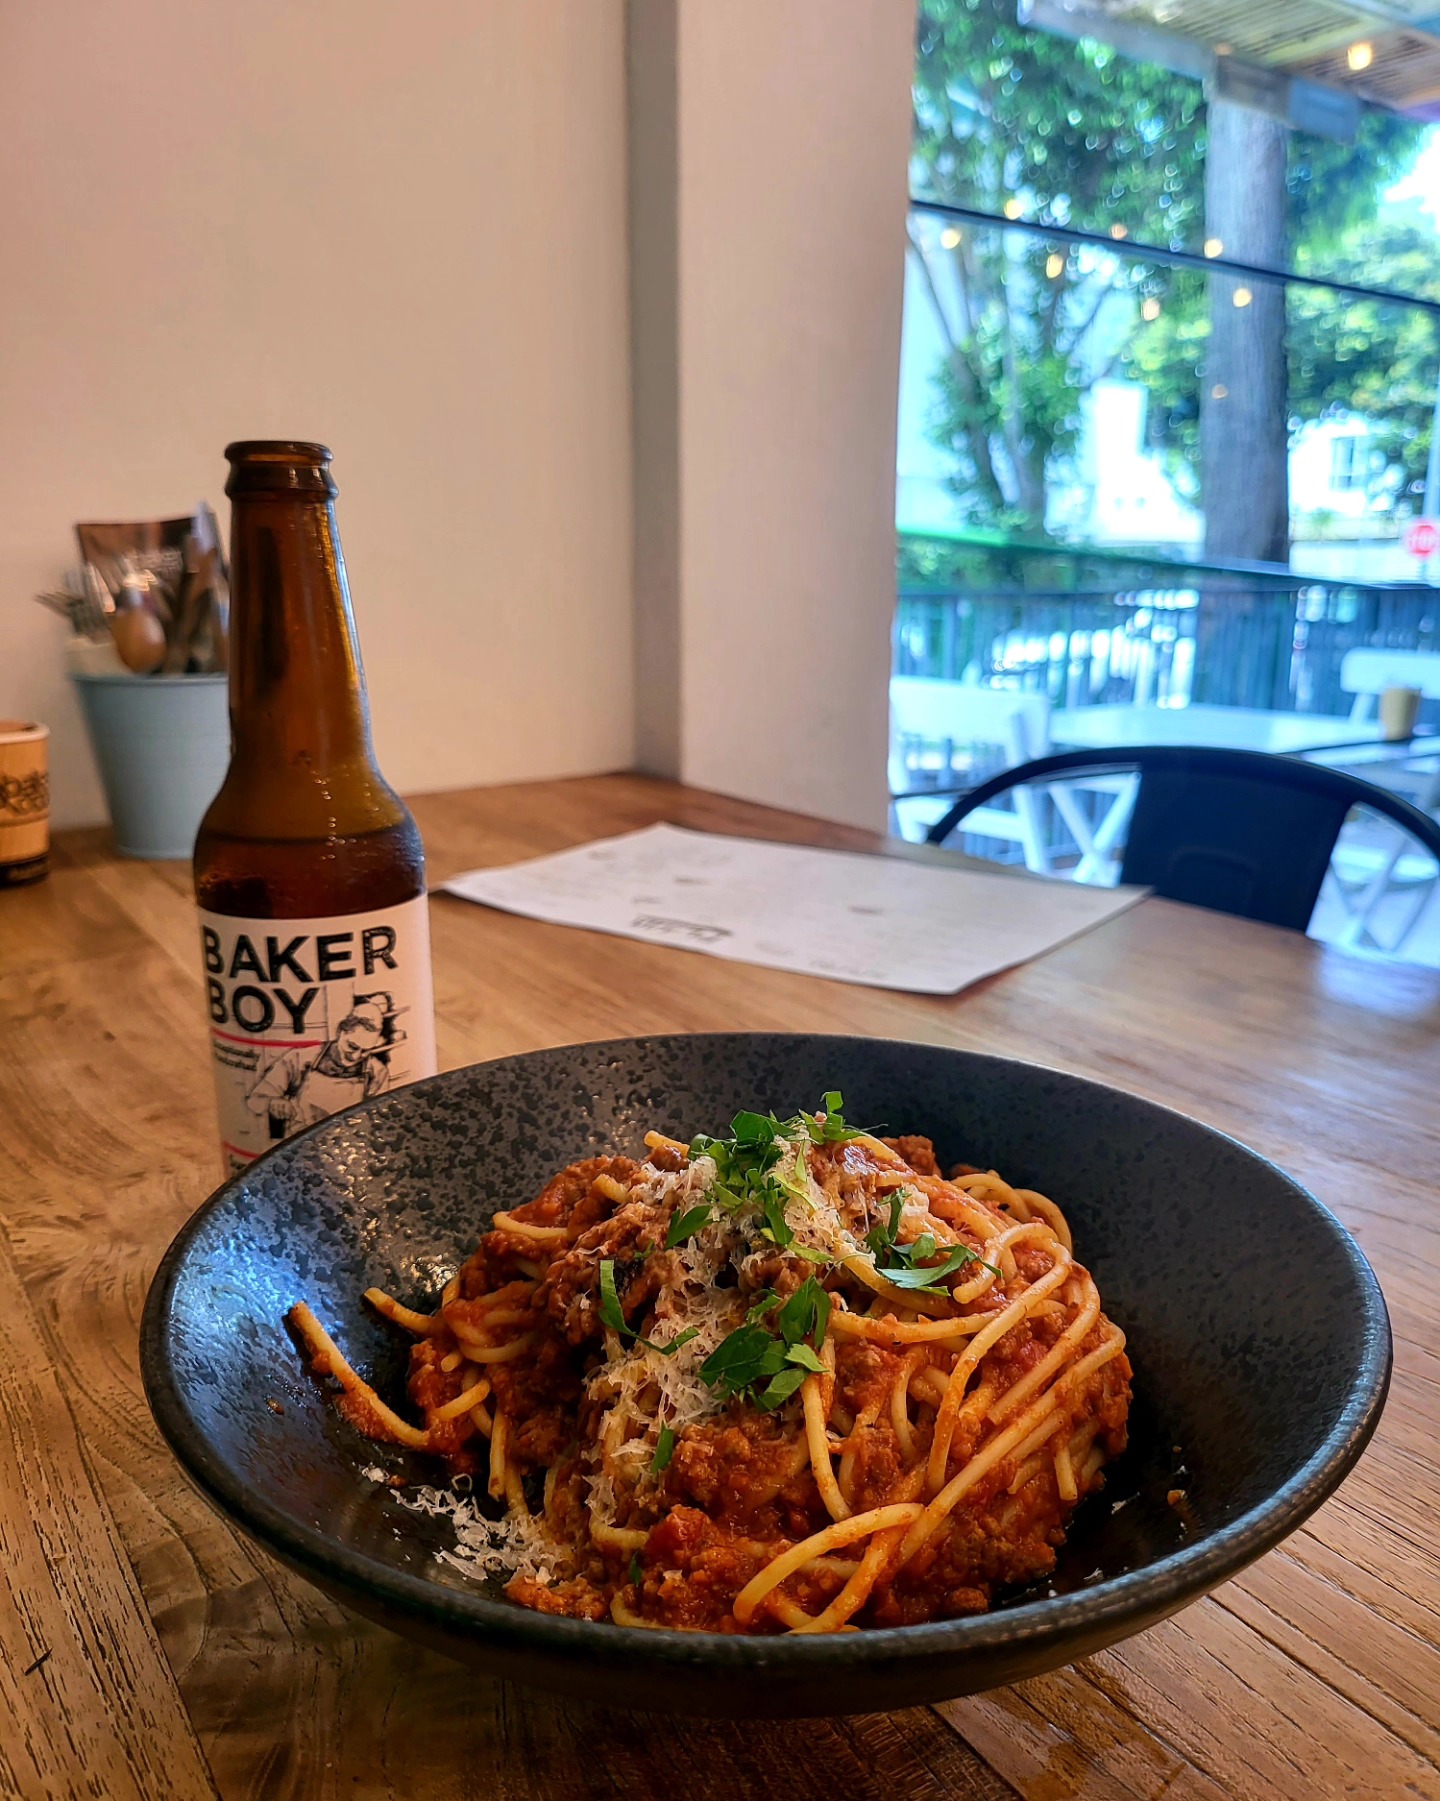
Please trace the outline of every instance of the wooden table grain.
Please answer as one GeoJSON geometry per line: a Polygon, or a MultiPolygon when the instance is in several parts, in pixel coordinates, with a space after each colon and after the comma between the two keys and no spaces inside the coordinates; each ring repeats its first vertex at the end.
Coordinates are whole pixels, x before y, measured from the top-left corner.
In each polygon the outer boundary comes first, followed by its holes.
{"type": "MultiPolygon", "coordinates": [[[[806,1028],[904,1037],[1024,1056],[1113,1082],[1191,1112],[1272,1156],[1320,1195],[1354,1232],[1381,1276],[1397,1334],[1394,1390],[1375,1442],[1337,1496],[1279,1549],[1179,1617],[1068,1669],[1006,1690],[888,1716],[781,1723],[690,1723],[576,1707],[486,1679],[414,1648],[320,1597],[231,1530],[191,1489],[157,1436],[140,1391],[135,1336],[146,1285],[168,1240],[216,1181],[218,1167],[192,908],[184,866],[119,862],[97,832],[61,837],[50,882],[0,897],[0,1797],[321,1801],[545,1798],[898,1797],[1157,1798],[1440,1797],[1440,1325],[1440,974],[1364,961],[1272,929],[1150,900],[1056,952],[951,999],[928,999],[843,986],[524,920],[438,896],[432,907],[441,1060],[445,1066],[567,1041],[660,1030],[806,1028]]],[[[868,836],[631,776],[615,776],[423,797],[416,804],[436,882],[465,868],[511,860],[660,820],[797,841],[871,847],[868,836]]]]}

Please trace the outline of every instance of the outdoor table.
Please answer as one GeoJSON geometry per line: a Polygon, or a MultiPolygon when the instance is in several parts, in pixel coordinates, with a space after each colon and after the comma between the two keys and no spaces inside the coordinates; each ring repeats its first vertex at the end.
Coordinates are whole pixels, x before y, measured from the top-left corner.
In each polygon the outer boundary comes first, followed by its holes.
{"type": "Polygon", "coordinates": [[[1383,741],[1379,720],[1356,720],[1347,715],[1322,715],[1201,703],[1184,706],[1118,704],[1063,708],[1051,714],[1050,735],[1054,749],[1065,749],[1176,745],[1214,746],[1283,754],[1383,741]]]}
{"type": "MultiPolygon", "coordinates": [[[[194,907],[185,865],[119,861],[96,830],[59,836],[50,880],[0,897],[0,1797],[143,1801],[625,1797],[624,1801],[984,1797],[1311,1801],[1320,1796],[1440,1796],[1439,1223],[1439,971],[1354,959],[1300,935],[1150,899],[1042,958],[948,999],[863,989],[535,922],[437,895],[432,904],[440,1057],[445,1067],[567,1041],[673,1030],[816,1030],[906,1038],[1037,1060],[1116,1084],[1200,1117],[1273,1158],[1319,1195],[1357,1236],[1384,1284],[1396,1335],[1395,1385],[1376,1439],[1338,1494],[1280,1548],[1179,1616],[1068,1669],[1004,1690],[890,1715],[783,1722],[694,1721],[606,1712],[484,1678],[363,1621],[281,1568],[209,1508],[162,1445],[141,1393],[135,1342],[144,1293],[167,1242],[219,1179],[194,907]]],[[[881,850],[879,837],[623,774],[417,799],[433,880],[662,821],[805,843],[881,850]]]]}

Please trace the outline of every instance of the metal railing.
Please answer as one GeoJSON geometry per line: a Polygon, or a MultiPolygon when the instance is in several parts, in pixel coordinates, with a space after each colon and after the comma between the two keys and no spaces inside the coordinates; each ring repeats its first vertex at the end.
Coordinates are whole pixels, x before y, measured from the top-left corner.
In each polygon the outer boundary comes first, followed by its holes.
{"type": "Polygon", "coordinates": [[[1440,588],[1422,584],[1369,585],[1305,577],[1263,566],[1180,564],[1123,553],[1012,546],[976,539],[942,545],[940,580],[915,580],[918,550],[937,541],[915,537],[903,543],[894,637],[893,672],[1044,692],[1057,708],[1109,703],[1199,702],[1313,713],[1346,713],[1353,699],[1339,685],[1345,652],[1361,646],[1440,650],[1440,588]]]}

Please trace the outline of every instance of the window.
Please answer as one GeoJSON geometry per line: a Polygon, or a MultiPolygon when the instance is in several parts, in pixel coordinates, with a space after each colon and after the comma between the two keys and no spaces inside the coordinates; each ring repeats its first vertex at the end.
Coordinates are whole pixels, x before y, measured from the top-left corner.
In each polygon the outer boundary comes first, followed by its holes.
{"type": "Polygon", "coordinates": [[[1345,492],[1360,488],[1364,485],[1364,471],[1363,440],[1352,435],[1336,438],[1332,444],[1331,471],[1331,486],[1338,491],[1345,492]]]}
{"type": "MultiPolygon", "coordinates": [[[[1153,8],[1104,0],[920,0],[896,513],[902,530],[997,533],[1013,544],[1099,546],[1215,561],[1263,562],[1371,582],[1426,576],[1400,549],[1410,519],[1440,510],[1440,458],[1432,454],[1440,400],[1440,125],[1366,100],[1365,79],[1310,31],[1304,60],[1267,70],[1262,33],[1228,60],[1205,41],[1202,0],[1169,0],[1164,31],[1153,28],[1153,8]]],[[[1415,60],[1395,59],[1377,29],[1373,60],[1394,93],[1415,60]]],[[[1440,20],[1432,47],[1440,70],[1440,20]]]]}

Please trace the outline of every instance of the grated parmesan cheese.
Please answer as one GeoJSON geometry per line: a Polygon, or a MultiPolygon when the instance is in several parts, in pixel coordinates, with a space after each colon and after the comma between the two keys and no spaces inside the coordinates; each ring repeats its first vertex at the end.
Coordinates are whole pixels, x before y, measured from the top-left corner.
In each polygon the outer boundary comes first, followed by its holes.
{"type": "Polygon", "coordinates": [[[563,1577],[569,1553],[549,1537],[542,1518],[517,1509],[496,1520],[487,1516],[473,1497],[427,1486],[393,1494],[397,1502],[413,1512],[448,1520],[455,1535],[455,1548],[438,1552],[438,1560],[476,1579],[503,1578],[517,1573],[549,1585],[563,1577]]]}
{"type": "MultiPolygon", "coordinates": [[[[581,1452],[588,1507],[598,1523],[614,1525],[620,1503],[616,1477],[629,1496],[660,1480],[650,1473],[662,1427],[674,1434],[723,1414],[729,1402],[699,1375],[701,1368],[726,1337],[745,1319],[761,1265],[776,1256],[777,1246],[761,1235],[762,1220],[752,1211],[738,1215],[724,1208],[686,1242],[661,1253],[671,1262],[667,1280],[655,1298],[645,1335],[652,1343],[625,1342],[607,1331],[608,1357],[586,1379],[586,1394],[615,1426],[588,1437],[581,1452]],[[691,1329],[696,1335],[672,1354],[657,1350],[691,1329]],[[739,1285],[719,1287],[716,1280],[729,1264],[739,1285]]],[[[394,1495],[409,1510],[448,1520],[455,1534],[455,1548],[437,1553],[441,1561],[477,1579],[521,1575],[551,1586],[570,1574],[570,1551],[550,1538],[543,1518],[520,1508],[491,1519],[473,1497],[427,1486],[394,1495]]],[[[796,1243],[837,1260],[862,1251],[809,1169],[809,1135],[801,1128],[788,1142],[777,1170],[787,1194],[782,1213],[796,1243]]],[[[715,1160],[702,1154],[674,1173],[645,1164],[629,1198],[671,1208],[671,1217],[710,1197],[718,1183],[715,1160]]]]}

